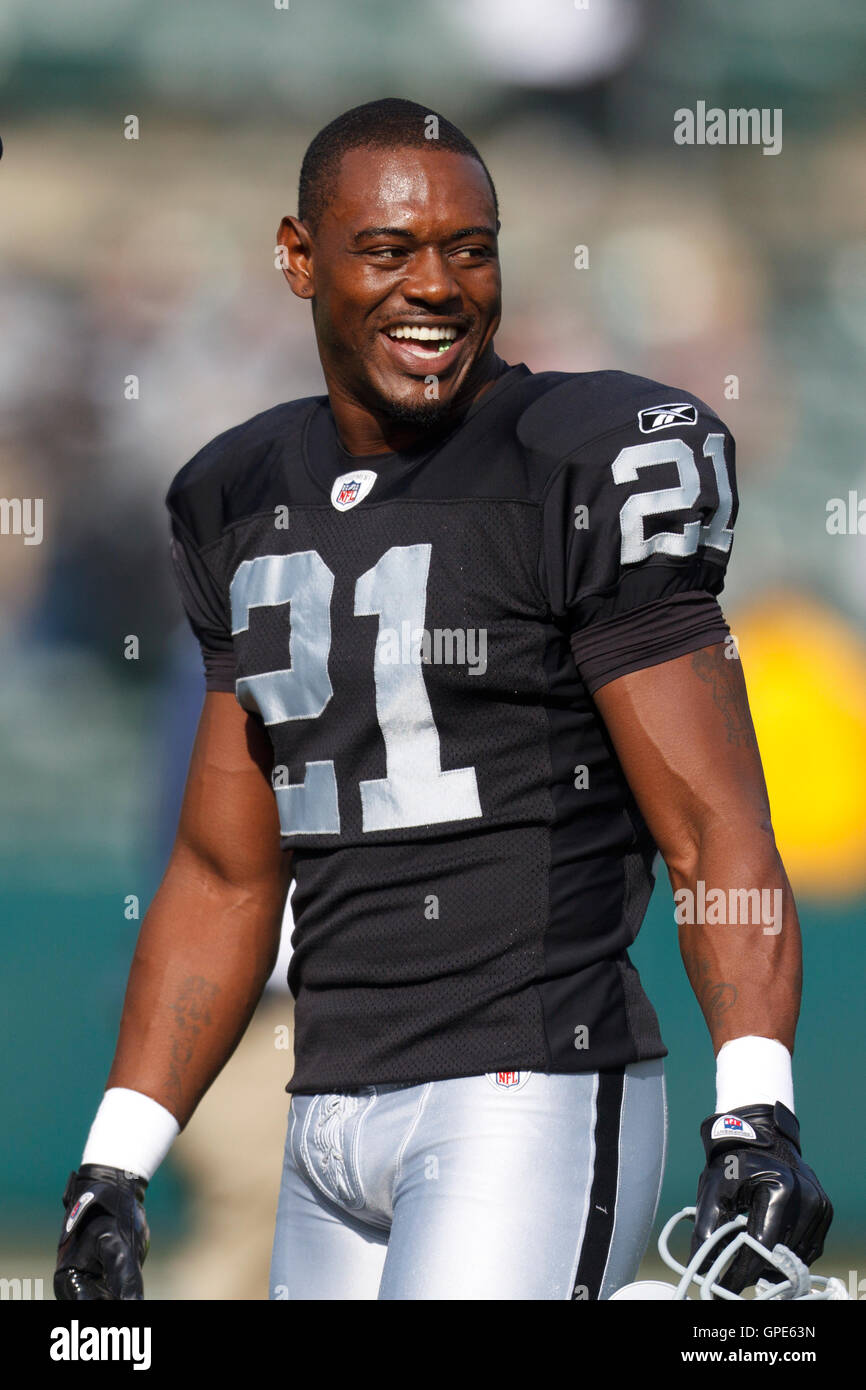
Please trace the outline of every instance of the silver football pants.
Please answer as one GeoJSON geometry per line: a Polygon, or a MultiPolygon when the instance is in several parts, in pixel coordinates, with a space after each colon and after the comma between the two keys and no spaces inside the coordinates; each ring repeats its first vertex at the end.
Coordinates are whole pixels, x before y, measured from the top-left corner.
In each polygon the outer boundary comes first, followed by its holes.
{"type": "Polygon", "coordinates": [[[667,1126],[663,1063],[656,1060],[633,1064],[620,1071],[574,1075],[508,1072],[419,1084],[369,1086],[339,1094],[296,1095],[292,1099],[270,1277],[271,1300],[598,1300],[634,1279],[650,1235],[662,1179],[667,1126]]]}

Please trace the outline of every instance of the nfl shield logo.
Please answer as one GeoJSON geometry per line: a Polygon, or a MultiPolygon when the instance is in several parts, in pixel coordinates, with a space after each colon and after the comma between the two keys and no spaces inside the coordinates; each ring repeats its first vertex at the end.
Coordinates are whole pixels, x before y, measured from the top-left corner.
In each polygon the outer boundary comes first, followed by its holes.
{"type": "Polygon", "coordinates": [[[532,1075],[531,1071],[505,1070],[501,1070],[484,1074],[490,1085],[499,1090],[518,1090],[525,1086],[532,1075]]]}
{"type": "Polygon", "coordinates": [[[345,511],[353,507],[367,496],[376,481],[377,475],[374,471],[365,469],[357,469],[352,472],[341,475],[334,481],[331,492],[331,501],[336,510],[345,511]]]}
{"type": "Polygon", "coordinates": [[[356,500],[361,487],[361,483],[359,479],[353,479],[344,483],[340,490],[337,499],[337,506],[349,506],[356,500]]]}

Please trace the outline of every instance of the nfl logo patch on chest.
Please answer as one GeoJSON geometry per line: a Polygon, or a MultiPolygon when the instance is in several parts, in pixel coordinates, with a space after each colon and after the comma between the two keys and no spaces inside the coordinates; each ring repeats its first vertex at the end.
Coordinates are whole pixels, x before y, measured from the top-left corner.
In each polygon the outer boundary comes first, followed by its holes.
{"type": "Polygon", "coordinates": [[[377,478],[377,473],[371,470],[360,469],[340,475],[334,482],[331,492],[331,501],[336,510],[345,511],[355,506],[369,494],[377,478]]]}

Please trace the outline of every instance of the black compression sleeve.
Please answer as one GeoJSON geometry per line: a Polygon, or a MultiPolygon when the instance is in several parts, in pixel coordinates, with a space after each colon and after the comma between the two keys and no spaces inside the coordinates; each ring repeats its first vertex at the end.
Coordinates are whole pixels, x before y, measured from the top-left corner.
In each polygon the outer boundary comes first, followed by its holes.
{"type": "Polygon", "coordinates": [[[625,674],[661,663],[726,640],[731,633],[715,597],[704,589],[678,593],[633,609],[617,618],[576,631],[570,637],[571,648],[582,679],[591,694],[606,684],[625,674]]]}

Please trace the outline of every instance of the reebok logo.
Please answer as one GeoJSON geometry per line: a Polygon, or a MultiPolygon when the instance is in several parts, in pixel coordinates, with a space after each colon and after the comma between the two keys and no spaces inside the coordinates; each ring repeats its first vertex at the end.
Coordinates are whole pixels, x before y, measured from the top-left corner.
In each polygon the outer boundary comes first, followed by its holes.
{"type": "Polygon", "coordinates": [[[697,424],[697,410],[694,405],[687,403],[671,403],[641,410],[638,415],[639,428],[642,433],[649,433],[675,426],[691,426],[697,424]]]}

